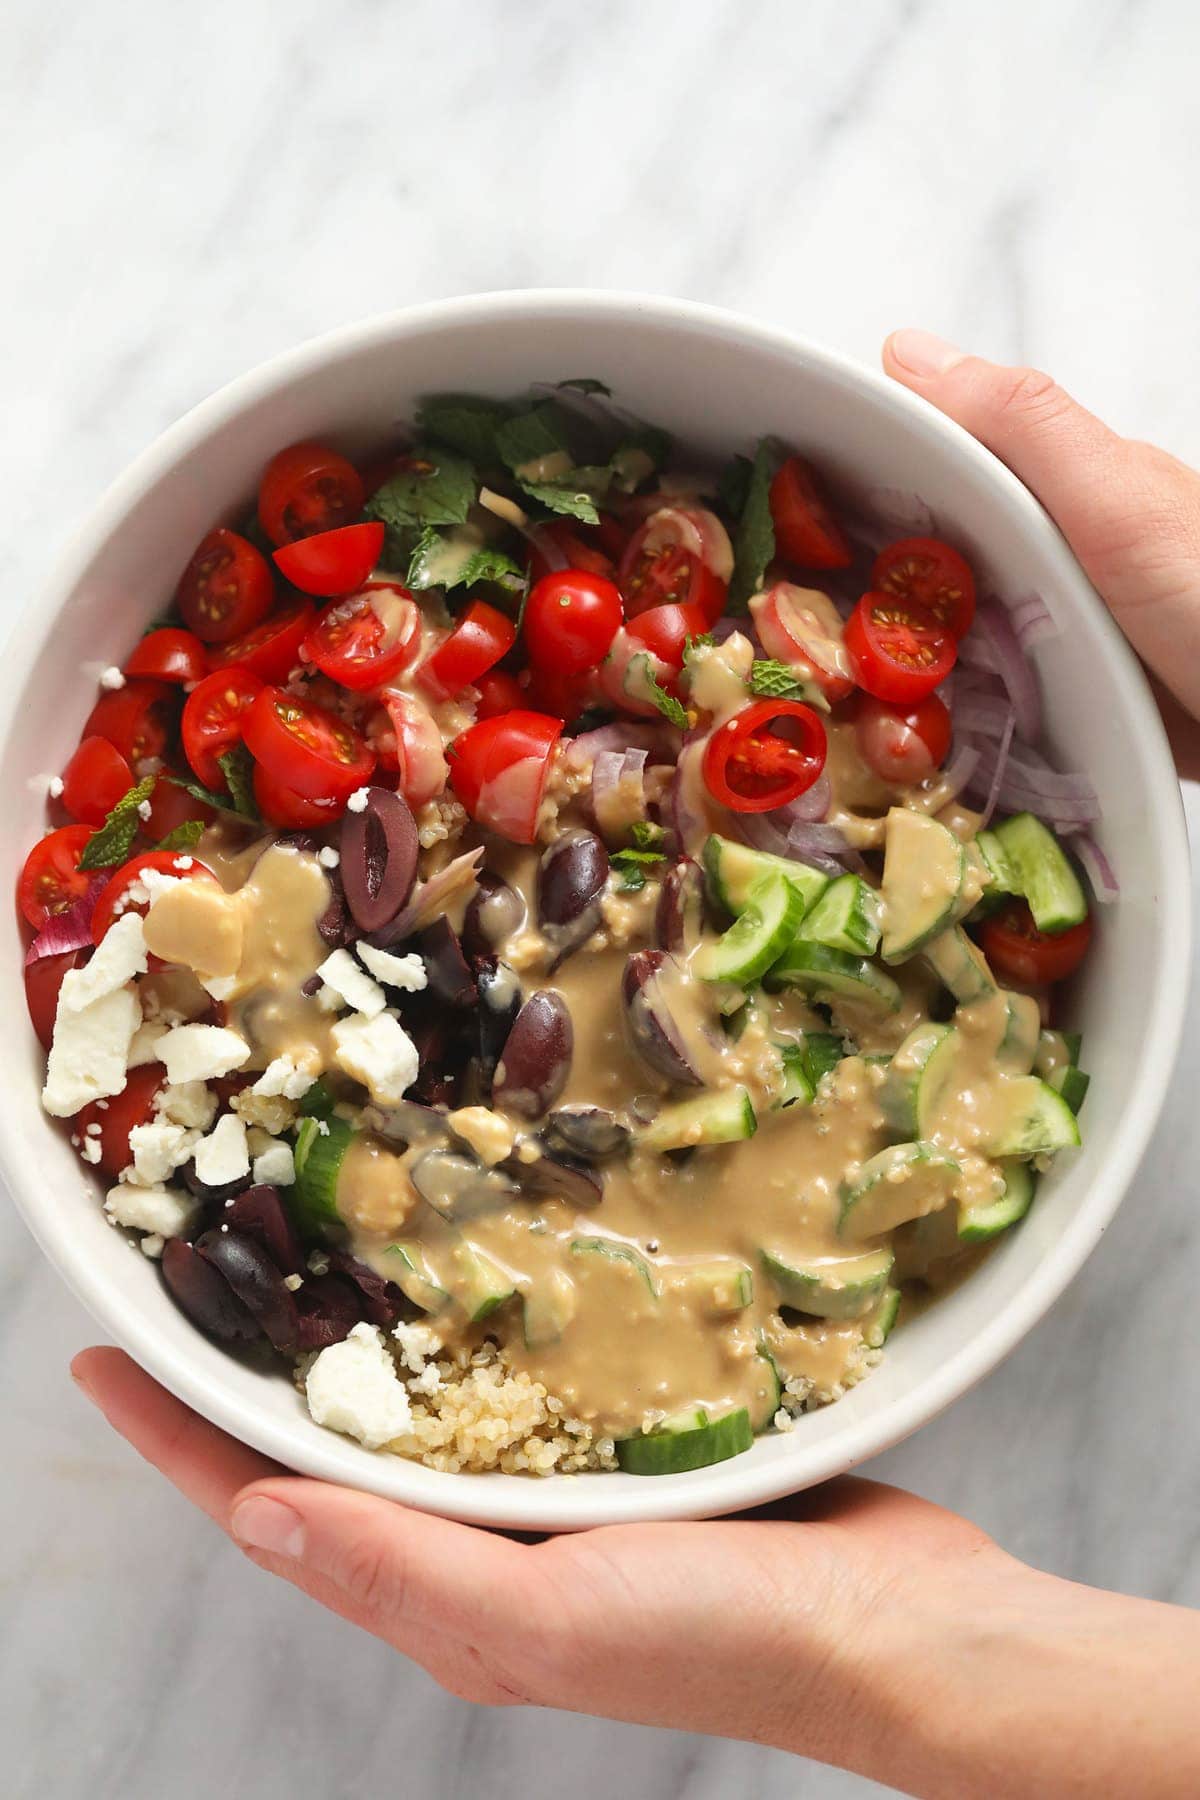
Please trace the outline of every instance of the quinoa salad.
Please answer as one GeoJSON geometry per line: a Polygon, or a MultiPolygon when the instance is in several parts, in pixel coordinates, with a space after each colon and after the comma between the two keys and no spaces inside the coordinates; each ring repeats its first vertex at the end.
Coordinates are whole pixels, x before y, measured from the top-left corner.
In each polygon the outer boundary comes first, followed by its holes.
{"type": "Polygon", "coordinates": [[[239,1356],[278,1364],[318,1424],[445,1472],[674,1474],[746,1452],[760,1432],[791,1430],[869,1375],[907,1314],[968,1273],[1034,1204],[1038,1174],[1080,1142],[1080,1039],[1064,1025],[1099,905],[1116,899],[1090,782],[1047,761],[1030,647],[1053,626],[1037,598],[1003,603],[924,512],[896,531],[773,438],[717,467],[695,463],[592,380],[572,380],[512,400],[430,397],[404,437],[368,463],[312,441],[281,449],[253,497],[145,598],[153,622],[122,665],[105,671],[77,750],[49,784],[49,824],[19,876],[30,1020],[48,1056],[42,1102],[103,1188],[103,1208],[196,1328],[239,1356]]]}

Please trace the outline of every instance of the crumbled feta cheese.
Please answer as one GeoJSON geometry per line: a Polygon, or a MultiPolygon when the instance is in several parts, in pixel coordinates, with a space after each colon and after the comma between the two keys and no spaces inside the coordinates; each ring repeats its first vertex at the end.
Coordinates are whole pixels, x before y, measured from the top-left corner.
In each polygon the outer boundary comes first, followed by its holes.
{"type": "Polygon", "coordinates": [[[369,788],[364,786],[352,792],[347,801],[347,810],[356,813],[360,813],[366,809],[369,799],[370,792],[369,788]]]}
{"type": "Polygon", "coordinates": [[[134,1034],[127,1059],[127,1068],[132,1069],[158,1060],[158,1043],[169,1027],[164,1022],[154,1019],[145,1021],[134,1034]]]}
{"type": "Polygon", "coordinates": [[[293,1100],[301,1099],[314,1084],[316,1077],[311,1070],[297,1063],[294,1057],[286,1053],[282,1053],[271,1061],[260,1077],[254,1083],[251,1091],[260,1096],[280,1096],[293,1100]]]}
{"type": "Polygon", "coordinates": [[[94,1138],[86,1138],[78,1147],[83,1161],[93,1165],[98,1164],[102,1153],[100,1141],[94,1138]]]}
{"type": "Polygon", "coordinates": [[[364,1084],[377,1104],[387,1106],[397,1104],[419,1072],[419,1057],[414,1044],[393,1013],[383,1012],[371,1018],[356,1014],[335,1024],[331,1033],[336,1059],[345,1072],[364,1084]]]}
{"type": "Polygon", "coordinates": [[[316,971],[326,985],[339,995],[344,1003],[359,1013],[372,1017],[382,1012],[386,1004],[386,996],[380,986],[362,969],[348,950],[343,948],[331,953],[316,971]]]}
{"type": "Polygon", "coordinates": [[[142,801],[138,804],[137,811],[140,818],[143,822],[148,822],[152,813],[152,805],[151,800],[147,799],[142,801]]]}
{"type": "Polygon", "coordinates": [[[430,1358],[442,1347],[442,1340],[436,1331],[427,1324],[417,1322],[411,1323],[401,1321],[393,1328],[392,1335],[399,1347],[401,1363],[415,1375],[419,1375],[430,1358]]]}
{"type": "Polygon", "coordinates": [[[372,975],[385,984],[407,992],[423,991],[427,986],[427,972],[420,956],[415,953],[400,955],[360,942],[356,947],[358,956],[372,975]]]}
{"type": "Polygon", "coordinates": [[[147,972],[147,958],[142,919],[137,913],[127,913],[112,924],[87,964],[82,968],[68,971],[64,977],[59,996],[59,1013],[80,1011],[97,1000],[123,987],[137,975],[147,972]]]}
{"type": "Polygon", "coordinates": [[[306,1374],[305,1391],[310,1413],[317,1423],[351,1436],[374,1450],[408,1431],[411,1423],[411,1406],[379,1329],[363,1322],[355,1326],[345,1340],[321,1351],[306,1374]]]}
{"type": "Polygon", "coordinates": [[[188,871],[195,865],[195,859],[189,854],[183,853],[176,858],[174,866],[183,871],[188,871]]]}
{"type": "Polygon", "coordinates": [[[42,1097],[43,1108],[54,1117],[70,1117],[93,1099],[119,1094],[125,1085],[131,1041],[141,1022],[141,1008],[133,988],[121,987],[96,999],[78,1011],[59,1008],[42,1097]]]}
{"type": "Polygon", "coordinates": [[[195,1145],[194,1162],[197,1178],[207,1186],[219,1187],[242,1179],[251,1173],[245,1121],[233,1113],[226,1113],[220,1117],[211,1133],[195,1145]]]}
{"type": "Polygon", "coordinates": [[[157,1114],[177,1124],[201,1131],[208,1131],[216,1115],[218,1104],[217,1097],[199,1080],[190,1080],[165,1086],[155,1098],[154,1107],[157,1114]]]}
{"type": "Polygon", "coordinates": [[[450,1112],[446,1121],[453,1131],[468,1144],[482,1163],[490,1167],[504,1160],[513,1150],[516,1138],[516,1132],[512,1122],[503,1115],[481,1105],[472,1105],[450,1112]]]}
{"type": "Polygon", "coordinates": [[[331,846],[323,846],[318,853],[318,861],[322,867],[332,870],[340,865],[340,855],[337,849],[331,846]]]}
{"type": "Polygon", "coordinates": [[[197,1131],[157,1117],[151,1121],[135,1126],[129,1131],[129,1145],[133,1158],[132,1168],[122,1171],[122,1178],[135,1184],[150,1187],[163,1183],[190,1158],[198,1139],[197,1131]]]}
{"type": "Polygon", "coordinates": [[[303,1285],[303,1277],[298,1274],[292,1274],[284,1277],[284,1285],[291,1292],[297,1292],[303,1285]]]}
{"type": "Polygon", "coordinates": [[[237,1033],[224,1027],[192,1023],[173,1027],[159,1041],[159,1054],[172,1084],[193,1081],[203,1081],[223,1076],[244,1064],[251,1054],[249,1044],[237,1033]]]}
{"type": "Polygon", "coordinates": [[[254,1183],[282,1187],[294,1185],[295,1179],[295,1167],[292,1147],[285,1140],[268,1140],[269,1147],[261,1150],[253,1157],[252,1174],[254,1183]]]}
{"type": "Polygon", "coordinates": [[[165,1245],[165,1241],[163,1237],[155,1232],[142,1237],[139,1242],[139,1247],[143,1254],[154,1261],[161,1258],[165,1245]]]}
{"type": "Polygon", "coordinates": [[[110,1189],[104,1203],[104,1210],[113,1223],[122,1227],[154,1233],[165,1239],[176,1237],[186,1232],[197,1219],[200,1209],[199,1204],[191,1195],[179,1190],[162,1187],[139,1187],[121,1184],[110,1189]]]}
{"type": "Polygon", "coordinates": [[[238,977],[234,975],[221,975],[223,976],[198,977],[200,984],[215,1001],[222,1002],[228,1000],[234,992],[238,984],[238,977]]]}
{"type": "MultiPolygon", "coordinates": [[[[151,867],[143,869],[138,876],[139,884],[144,888],[146,901],[152,904],[177,885],[182,877],[151,867]]],[[[183,868],[185,859],[181,857],[176,860],[176,868],[183,868]]],[[[192,858],[187,860],[187,866],[191,866],[192,858]]]]}
{"type": "Polygon", "coordinates": [[[62,778],[56,775],[50,778],[47,791],[50,798],[57,799],[61,797],[64,791],[64,784],[62,778]]]}
{"type": "Polygon", "coordinates": [[[106,690],[115,691],[124,687],[126,678],[121,670],[115,666],[109,666],[103,670],[99,678],[99,685],[106,690]]]}

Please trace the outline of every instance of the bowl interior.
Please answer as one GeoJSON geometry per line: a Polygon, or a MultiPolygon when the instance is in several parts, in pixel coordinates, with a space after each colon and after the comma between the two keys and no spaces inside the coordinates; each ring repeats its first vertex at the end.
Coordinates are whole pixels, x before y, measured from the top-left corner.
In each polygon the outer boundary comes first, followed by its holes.
{"type": "Polygon", "coordinates": [[[199,1336],[170,1304],[154,1270],[103,1222],[95,1186],[38,1105],[42,1058],[25,1018],[18,933],[10,915],[0,947],[0,1002],[13,1022],[8,1077],[0,1094],[0,1156],[8,1183],[47,1253],[104,1326],[165,1384],[228,1429],[288,1464],[465,1519],[555,1529],[620,1519],[711,1514],[802,1487],[860,1462],[930,1417],[1005,1354],[1065,1285],[1111,1216],[1153,1123],[1176,1044],[1184,991],[1176,973],[1188,942],[1186,849],[1176,777],[1141,674],[1055,531],[1023,488],[987,453],[912,397],[840,359],[707,309],[613,295],[490,296],[371,321],[296,352],[229,387],[171,430],[118,482],[76,539],[50,588],[18,629],[0,678],[0,722],[9,804],[0,823],[0,857],[10,883],[44,824],[45,779],[61,767],[95,698],[97,669],[122,657],[166,601],[194,543],[217,517],[237,516],[268,457],[283,444],[314,435],[351,451],[380,444],[402,429],[420,395],[447,390],[513,395],[534,382],[588,374],[606,380],[620,401],[714,459],[774,432],[848,487],[918,493],[1002,595],[1041,594],[1059,631],[1034,653],[1046,700],[1050,745],[1063,765],[1088,769],[1103,801],[1103,840],[1122,882],[1121,904],[1105,912],[1070,1022],[1083,1030],[1093,1083],[1083,1118],[1085,1146],[1045,1176],[1033,1212],[973,1276],[895,1336],[880,1369],[844,1399],[726,1465],[651,1482],[624,1475],[519,1481],[507,1477],[451,1476],[369,1453],[312,1425],[287,1379],[247,1369],[199,1336]]]}

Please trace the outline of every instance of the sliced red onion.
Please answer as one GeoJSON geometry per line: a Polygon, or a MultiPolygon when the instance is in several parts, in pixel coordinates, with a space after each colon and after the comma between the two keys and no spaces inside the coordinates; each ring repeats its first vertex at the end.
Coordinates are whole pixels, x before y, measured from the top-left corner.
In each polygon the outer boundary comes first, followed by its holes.
{"type": "Polygon", "coordinates": [[[1071,848],[1082,866],[1096,901],[1101,904],[1109,904],[1117,900],[1120,890],[1117,877],[1102,849],[1090,834],[1080,833],[1072,837],[1071,848]]]}
{"type": "Polygon", "coordinates": [[[1004,694],[960,684],[954,694],[951,707],[956,733],[1001,739],[1015,722],[1015,711],[1011,702],[1004,694]]]}
{"type": "MultiPolygon", "coordinates": [[[[997,783],[995,767],[991,772],[995,788],[994,805],[1007,812],[1030,811],[1056,829],[1087,826],[1099,818],[1098,800],[1090,778],[1080,773],[1061,773],[1053,769],[1041,754],[1023,743],[1013,742],[1004,759],[998,759],[999,779],[997,783]]],[[[977,772],[972,785],[981,786],[982,769],[977,772]]]]}
{"type": "Polygon", "coordinates": [[[371,935],[370,941],[380,947],[387,947],[400,942],[444,912],[450,900],[475,888],[480,864],[485,852],[481,846],[454,859],[429,879],[417,886],[403,910],[382,930],[371,935]]]}
{"type": "Polygon", "coordinates": [[[823,772],[808,790],[786,806],[776,809],[773,815],[782,821],[810,823],[824,820],[828,812],[832,794],[831,784],[828,774],[823,772]]]}
{"type": "MultiPolygon", "coordinates": [[[[783,820],[780,813],[731,814],[730,818],[739,836],[752,847],[774,855],[826,867],[850,848],[844,834],[836,827],[825,824],[800,821],[789,823],[783,820]]],[[[843,873],[839,863],[833,872],[843,873]]]]}
{"type": "Polygon", "coordinates": [[[751,619],[745,616],[724,616],[711,627],[711,634],[718,645],[723,644],[734,634],[740,634],[750,642],[756,658],[762,658],[765,653],[760,639],[751,619]]]}
{"type": "Polygon", "coordinates": [[[670,792],[670,816],[680,849],[687,856],[698,860],[703,843],[709,834],[709,821],[693,804],[692,789],[700,782],[699,762],[702,758],[705,738],[697,738],[680,751],[670,792]]]}
{"type": "Polygon", "coordinates": [[[1035,593],[1031,593],[1012,603],[1008,610],[1018,638],[1023,648],[1027,651],[1035,644],[1057,634],[1057,628],[1041,596],[1035,593]]]}
{"type": "Polygon", "coordinates": [[[564,741],[565,756],[571,766],[579,770],[605,752],[645,749],[648,759],[656,762],[675,761],[680,741],[679,733],[668,726],[622,718],[564,741]]]}
{"type": "Polygon", "coordinates": [[[85,893],[60,914],[53,915],[28,947],[25,958],[26,967],[46,956],[64,953],[93,945],[91,923],[98,895],[107,884],[113,872],[109,869],[93,877],[85,893]]]}
{"type": "Polygon", "coordinates": [[[942,772],[939,786],[943,786],[948,798],[954,798],[966,788],[980,761],[981,753],[978,748],[965,742],[957,748],[954,756],[942,772]]]}
{"type": "Polygon", "coordinates": [[[1041,728],[1041,704],[1037,676],[1022,646],[1008,612],[999,601],[989,598],[979,604],[972,630],[961,642],[959,653],[965,666],[987,669],[999,675],[1015,709],[1019,736],[1031,743],[1037,739],[1041,728]]]}
{"type": "Polygon", "coordinates": [[[569,567],[569,559],[554,540],[537,524],[527,523],[514,527],[551,572],[557,572],[569,567]]]}
{"type": "Polygon", "coordinates": [[[600,752],[593,764],[591,794],[592,807],[597,825],[606,840],[621,841],[627,837],[632,824],[647,819],[644,780],[647,750],[632,748],[620,753],[613,751],[600,752]]]}
{"type": "MultiPolygon", "coordinates": [[[[995,758],[981,813],[981,827],[986,827],[990,822],[996,806],[1015,732],[1016,715],[1010,706],[995,752],[995,758]]],[[[977,764],[976,780],[981,776],[981,769],[977,764]]]]}

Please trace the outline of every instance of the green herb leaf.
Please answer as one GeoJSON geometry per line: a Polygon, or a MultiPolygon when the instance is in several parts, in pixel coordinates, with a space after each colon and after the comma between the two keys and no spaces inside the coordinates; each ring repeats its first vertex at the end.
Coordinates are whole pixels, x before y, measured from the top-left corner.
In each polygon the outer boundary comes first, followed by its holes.
{"type": "Polygon", "coordinates": [[[408,565],[406,584],[412,590],[425,590],[435,586],[447,589],[483,582],[497,583],[516,592],[524,582],[523,571],[507,554],[470,537],[471,527],[465,528],[460,541],[456,542],[454,532],[444,533],[433,527],[426,527],[417,542],[408,565]]]}
{"type": "Polygon", "coordinates": [[[740,518],[745,506],[754,467],[750,459],[741,455],[734,455],[723,471],[718,482],[718,498],[734,519],[740,518]]]}
{"type": "Polygon", "coordinates": [[[692,661],[696,652],[702,649],[714,647],[716,643],[715,634],[709,633],[686,637],[684,648],[684,661],[685,665],[692,661]]]}
{"type": "Polygon", "coordinates": [[[816,682],[802,675],[785,663],[772,659],[760,659],[753,662],[747,683],[750,693],[758,697],[794,699],[816,707],[822,711],[829,711],[828,702],[816,682]]]}
{"type": "Polygon", "coordinates": [[[643,426],[632,433],[615,451],[610,462],[614,482],[624,492],[631,493],[657,473],[664,465],[670,453],[672,440],[667,432],[655,426],[643,426]]]}
{"type": "Polygon", "coordinates": [[[586,395],[599,394],[611,399],[612,389],[602,381],[596,378],[569,378],[555,384],[560,389],[570,389],[586,395]]]}
{"type": "Polygon", "coordinates": [[[195,819],[185,821],[175,828],[154,846],[155,850],[164,852],[185,851],[194,848],[207,828],[202,820],[195,819]]]}
{"type": "Polygon", "coordinates": [[[401,533],[428,525],[464,523],[476,496],[478,485],[473,463],[456,453],[437,445],[428,445],[414,451],[409,460],[410,464],[381,486],[365,505],[363,514],[370,519],[379,519],[392,531],[401,533]]]}
{"type": "Polygon", "coordinates": [[[688,716],[685,708],[679,700],[667,692],[658,682],[652,673],[646,660],[647,664],[642,677],[642,683],[645,695],[670,722],[682,729],[686,729],[688,722],[688,716]]]}
{"type": "Polygon", "coordinates": [[[552,512],[569,516],[591,525],[599,522],[599,513],[595,500],[606,492],[612,480],[612,472],[608,467],[582,466],[574,468],[560,480],[541,482],[520,482],[524,492],[552,512]]]}
{"type": "Polygon", "coordinates": [[[570,448],[565,423],[559,408],[549,401],[503,421],[496,430],[495,441],[501,460],[520,478],[521,469],[548,457],[565,454],[570,458],[570,448]]]}
{"type": "Polygon", "coordinates": [[[90,838],[78,863],[79,869],[85,871],[116,866],[127,860],[142,823],[138,808],[150,799],[157,777],[152,774],[145,777],[123,795],[109,812],[103,825],[90,838]]]}
{"type": "Polygon", "coordinates": [[[226,780],[235,811],[246,818],[256,819],[260,817],[253,791],[253,758],[244,744],[239,743],[232,749],[218,756],[217,760],[226,780]]]}
{"type": "Polygon", "coordinates": [[[760,440],[756,451],[745,500],[733,541],[735,564],[729,588],[728,606],[730,611],[744,611],[752,595],[760,589],[765,571],[775,553],[775,533],[769,505],[769,491],[778,463],[777,454],[770,440],[760,440]]]}
{"type": "Polygon", "coordinates": [[[666,861],[665,855],[660,851],[632,848],[617,850],[610,859],[611,865],[621,876],[621,891],[639,891],[646,886],[646,867],[666,861]]]}
{"type": "Polygon", "coordinates": [[[417,409],[417,426],[422,436],[444,445],[475,464],[487,466],[500,460],[496,438],[497,431],[506,418],[506,409],[498,403],[473,397],[452,395],[428,399],[417,409]]]}
{"type": "Polygon", "coordinates": [[[635,847],[643,851],[659,850],[664,838],[664,832],[662,827],[648,820],[639,820],[632,823],[631,833],[635,847]]]}

